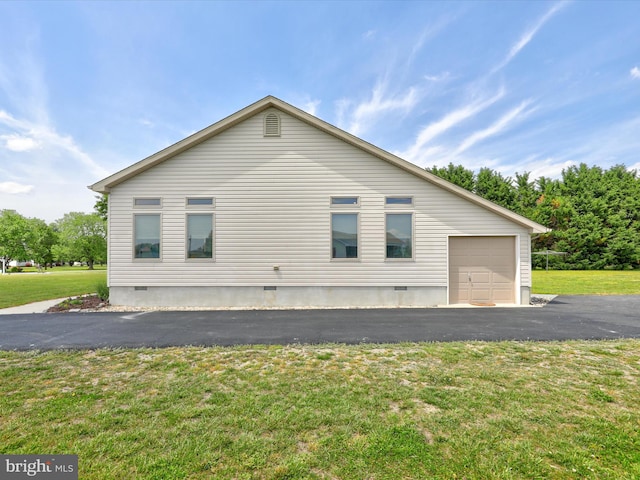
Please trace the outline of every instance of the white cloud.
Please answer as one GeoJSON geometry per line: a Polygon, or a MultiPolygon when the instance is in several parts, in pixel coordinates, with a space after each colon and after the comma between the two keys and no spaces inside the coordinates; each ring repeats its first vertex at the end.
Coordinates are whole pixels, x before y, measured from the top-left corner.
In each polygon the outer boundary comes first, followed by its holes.
{"type": "Polygon", "coordinates": [[[640,79],[640,68],[639,68],[636,66],[634,66],[630,71],[630,73],[633,78],[640,79]]]}
{"type": "MultiPolygon", "coordinates": [[[[419,100],[418,92],[416,88],[410,87],[405,91],[396,95],[388,95],[386,92],[386,86],[384,82],[378,82],[372,91],[370,99],[357,105],[353,111],[351,117],[347,130],[354,135],[361,135],[369,129],[371,125],[381,116],[393,111],[397,111],[408,112],[415,107],[419,100]]],[[[344,100],[338,103],[338,117],[344,121],[344,116],[351,102],[344,100]]]]}
{"type": "Polygon", "coordinates": [[[428,125],[421,130],[412,146],[398,155],[414,163],[420,163],[425,157],[424,146],[438,136],[462,122],[476,115],[480,112],[496,102],[504,96],[505,91],[501,88],[494,96],[472,102],[449,113],[440,119],[428,125]]]}
{"type": "Polygon", "coordinates": [[[348,113],[349,108],[351,107],[352,103],[349,99],[343,98],[335,102],[336,121],[336,125],[343,130],[347,130],[346,123],[346,117],[348,113]]]}
{"type": "MultiPolygon", "coordinates": [[[[637,117],[586,131],[582,134],[568,137],[563,135],[562,138],[544,137],[545,133],[538,133],[528,138],[519,136],[490,148],[492,155],[503,159],[498,168],[501,173],[511,175],[515,172],[529,171],[534,179],[541,176],[559,178],[563,169],[582,163],[608,168],[613,165],[624,163],[629,170],[640,169],[640,162],[634,161],[638,158],[636,154],[640,149],[640,139],[637,134],[640,129],[640,116],[637,117]],[[633,157],[633,162],[624,161],[633,157]],[[548,138],[541,142],[540,138],[548,138]]],[[[561,129],[562,124],[546,124],[550,131],[561,129]]]]}
{"type": "Polygon", "coordinates": [[[5,142],[5,147],[11,151],[20,152],[27,151],[35,149],[39,147],[39,143],[32,138],[27,136],[22,136],[13,134],[15,135],[4,135],[0,136],[0,139],[5,142]]]}
{"type": "Polygon", "coordinates": [[[424,75],[424,79],[425,79],[432,82],[440,82],[448,80],[450,77],[450,73],[446,71],[438,75],[424,75]]]}
{"type": "Polygon", "coordinates": [[[593,131],[582,139],[576,142],[576,146],[567,155],[576,158],[585,163],[598,165],[624,163],[625,159],[630,158],[637,159],[637,153],[640,149],[640,138],[637,134],[640,130],[640,115],[623,121],[613,122],[600,129],[593,131]]]}
{"type": "Polygon", "coordinates": [[[14,182],[0,182],[0,193],[8,194],[12,195],[17,194],[23,194],[31,192],[34,188],[34,185],[27,185],[14,182]]]}
{"type": "Polygon", "coordinates": [[[443,166],[447,164],[449,160],[449,149],[442,145],[436,145],[421,149],[418,157],[409,158],[402,152],[395,152],[396,155],[404,159],[423,167],[435,165],[439,166],[443,166]]]}
{"type": "Polygon", "coordinates": [[[52,221],[70,211],[90,211],[95,201],[95,194],[87,189],[86,185],[97,179],[107,176],[109,172],[98,164],[72,136],[60,133],[49,113],[49,98],[44,63],[39,53],[40,42],[37,28],[32,28],[24,41],[13,49],[6,47],[0,56],[0,95],[4,100],[0,107],[0,208],[14,209],[26,216],[52,221]]]}
{"type": "Polygon", "coordinates": [[[303,110],[308,113],[315,116],[317,111],[317,107],[321,104],[321,100],[310,100],[302,105],[302,110],[303,110]]]}
{"type": "Polygon", "coordinates": [[[551,179],[560,178],[562,175],[562,171],[572,166],[578,165],[576,161],[570,160],[561,161],[555,158],[550,157],[542,161],[536,162],[535,167],[530,170],[530,179],[537,179],[543,176],[551,179]]]}
{"type": "MultiPolygon", "coordinates": [[[[0,123],[19,131],[21,133],[10,136],[6,140],[8,148],[14,151],[23,151],[32,150],[36,145],[47,151],[50,156],[56,154],[69,157],[69,160],[74,160],[85,166],[94,177],[102,178],[108,176],[108,171],[101,166],[90,157],[75,141],[71,136],[62,135],[46,124],[39,124],[24,120],[18,119],[4,111],[0,111],[0,123]]],[[[32,166],[37,170],[37,164],[32,166]]]]}
{"type": "Polygon", "coordinates": [[[376,35],[377,31],[373,29],[370,29],[362,35],[364,39],[368,40],[374,38],[376,35]]]}
{"type": "Polygon", "coordinates": [[[41,123],[47,123],[49,118],[46,106],[48,99],[48,92],[45,82],[44,63],[36,51],[40,41],[39,26],[32,25],[21,46],[13,52],[10,48],[5,48],[0,59],[0,92],[4,92],[13,111],[17,111],[22,116],[27,116],[41,123]]]}
{"type": "Polygon", "coordinates": [[[410,65],[427,42],[436,36],[441,32],[454,20],[454,16],[448,15],[439,18],[433,23],[426,26],[420,34],[417,40],[413,45],[410,53],[407,59],[407,64],[410,65]]]}
{"type": "MultiPolygon", "coordinates": [[[[387,71],[381,75],[371,91],[368,99],[359,102],[351,99],[343,99],[336,102],[336,114],[338,126],[354,135],[361,136],[367,132],[383,115],[388,122],[392,114],[406,115],[410,112],[419,104],[425,93],[425,89],[418,85],[406,85],[405,79],[410,75],[412,66],[414,62],[426,44],[446,28],[455,19],[453,15],[447,14],[431,22],[421,29],[418,35],[413,37],[413,43],[402,47],[401,50],[396,47],[394,55],[390,55],[384,63],[387,71]],[[402,64],[396,59],[404,57],[402,64]],[[410,52],[405,56],[406,51],[410,52]]],[[[378,32],[374,30],[370,30],[362,36],[369,40],[374,38],[378,32]]],[[[445,80],[450,75],[446,72],[436,79],[438,81],[445,80]]],[[[432,77],[419,80],[436,80],[432,77]]]]}
{"type": "Polygon", "coordinates": [[[534,25],[524,32],[524,33],[517,42],[513,44],[505,58],[497,66],[492,69],[491,73],[495,73],[503,68],[513,60],[518,54],[533,38],[536,34],[544,25],[548,21],[559,11],[566,5],[566,2],[560,2],[552,6],[534,25]]]}
{"type": "Polygon", "coordinates": [[[16,129],[27,129],[27,125],[25,122],[21,122],[5,111],[0,109],[0,123],[4,124],[9,127],[16,129]]]}
{"type": "MultiPolygon", "coordinates": [[[[521,104],[509,111],[488,127],[482,130],[475,132],[466,138],[454,153],[454,155],[461,153],[477,143],[489,137],[496,135],[509,128],[512,122],[517,119],[531,102],[531,100],[524,100],[521,104]]],[[[526,115],[532,111],[525,112],[526,115]]]]}

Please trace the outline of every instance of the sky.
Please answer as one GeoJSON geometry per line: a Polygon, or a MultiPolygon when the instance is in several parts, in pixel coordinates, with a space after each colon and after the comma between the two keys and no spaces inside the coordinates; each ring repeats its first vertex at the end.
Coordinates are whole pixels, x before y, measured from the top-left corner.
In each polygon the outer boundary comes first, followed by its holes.
{"type": "Polygon", "coordinates": [[[52,222],[73,211],[92,212],[97,195],[86,187],[271,94],[421,167],[462,165],[475,171],[486,166],[507,176],[531,171],[531,178],[560,176],[563,168],[582,163],[608,168],[619,163],[640,171],[640,1],[455,1],[191,2],[44,2],[0,1],[0,208],[52,222]]]}

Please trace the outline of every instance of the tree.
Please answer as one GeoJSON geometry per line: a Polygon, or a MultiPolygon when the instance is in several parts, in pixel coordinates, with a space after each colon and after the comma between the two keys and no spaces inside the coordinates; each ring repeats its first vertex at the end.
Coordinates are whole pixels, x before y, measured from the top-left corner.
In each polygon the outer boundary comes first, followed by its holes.
{"type": "Polygon", "coordinates": [[[512,184],[512,179],[509,177],[503,177],[500,173],[488,168],[481,168],[476,178],[476,185],[474,193],[484,198],[504,207],[513,209],[516,197],[516,192],[512,184]]]}
{"type": "Polygon", "coordinates": [[[70,212],[56,222],[56,226],[59,237],[59,246],[56,254],[66,257],[69,261],[78,260],[88,262],[89,269],[93,269],[94,262],[102,262],[106,261],[107,248],[106,235],[106,222],[96,213],[90,214],[86,214],[78,212],[70,212]]]}
{"type": "Polygon", "coordinates": [[[53,246],[57,243],[58,239],[54,229],[42,220],[35,218],[31,218],[27,220],[29,230],[28,257],[40,265],[46,265],[53,262],[53,246]]]}
{"type": "Polygon", "coordinates": [[[56,241],[55,232],[44,221],[36,218],[26,218],[12,210],[2,210],[0,214],[0,258],[5,269],[7,263],[12,260],[32,260],[39,264],[45,264],[52,261],[52,249],[56,241]]]}
{"type": "Polygon", "coordinates": [[[96,196],[96,202],[94,206],[94,211],[106,222],[108,218],[108,194],[103,194],[100,196],[96,196]]]}
{"type": "Polygon", "coordinates": [[[640,188],[640,182],[635,171],[628,171],[623,165],[617,165],[606,171],[597,166],[589,167],[584,164],[563,169],[561,187],[563,196],[570,199],[574,212],[565,231],[565,241],[571,249],[570,254],[564,260],[568,268],[584,269],[615,268],[613,269],[636,268],[640,265],[640,221],[638,215],[640,188]]]}
{"type": "MultiPolygon", "coordinates": [[[[506,177],[488,168],[481,168],[477,175],[461,166],[450,164],[445,168],[432,167],[429,171],[478,195],[550,228],[550,232],[533,237],[533,251],[552,250],[567,252],[566,256],[557,259],[555,263],[558,268],[573,269],[597,269],[606,268],[619,269],[640,268],[640,179],[636,170],[627,170],[624,165],[617,165],[605,170],[597,166],[590,167],[585,164],[569,167],[563,170],[560,180],[543,177],[531,182],[529,173],[515,174],[515,179],[506,177]]],[[[543,257],[536,257],[533,262],[538,262],[543,257]]]]}
{"type": "Polygon", "coordinates": [[[513,208],[517,213],[531,219],[537,206],[537,201],[540,196],[540,192],[536,187],[536,183],[529,180],[530,175],[529,171],[522,174],[515,172],[515,185],[514,185],[516,196],[513,208]]]}
{"type": "Polygon", "coordinates": [[[440,168],[436,166],[425,169],[429,172],[469,191],[475,191],[476,185],[476,178],[474,172],[465,168],[460,165],[456,166],[451,163],[446,167],[440,168]]]}
{"type": "Polygon", "coordinates": [[[23,260],[27,260],[27,248],[29,237],[29,229],[27,219],[13,210],[2,210],[0,213],[0,259],[2,263],[2,273],[5,273],[7,263],[14,259],[23,260]]]}

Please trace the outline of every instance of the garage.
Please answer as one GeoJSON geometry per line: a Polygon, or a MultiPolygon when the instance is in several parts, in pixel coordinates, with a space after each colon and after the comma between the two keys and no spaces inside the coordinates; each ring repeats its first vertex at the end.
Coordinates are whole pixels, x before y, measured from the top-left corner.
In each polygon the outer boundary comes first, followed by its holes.
{"type": "Polygon", "coordinates": [[[516,241],[514,236],[481,236],[455,237],[451,236],[449,240],[449,304],[477,304],[484,305],[516,303],[516,241]]]}

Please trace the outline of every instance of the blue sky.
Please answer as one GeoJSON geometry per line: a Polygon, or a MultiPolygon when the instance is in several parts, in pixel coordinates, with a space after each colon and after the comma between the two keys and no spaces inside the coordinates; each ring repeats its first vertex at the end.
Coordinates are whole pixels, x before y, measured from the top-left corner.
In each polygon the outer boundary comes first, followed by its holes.
{"type": "Polygon", "coordinates": [[[358,2],[21,2],[0,1],[0,206],[51,222],[71,211],[92,212],[95,194],[85,187],[268,95],[273,95],[421,166],[460,164],[475,170],[487,166],[507,175],[523,171],[556,178],[565,167],[582,162],[606,168],[617,163],[640,170],[640,1],[358,2]]]}

